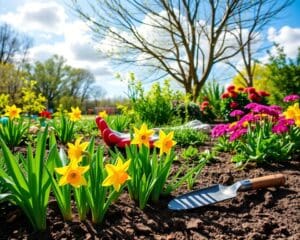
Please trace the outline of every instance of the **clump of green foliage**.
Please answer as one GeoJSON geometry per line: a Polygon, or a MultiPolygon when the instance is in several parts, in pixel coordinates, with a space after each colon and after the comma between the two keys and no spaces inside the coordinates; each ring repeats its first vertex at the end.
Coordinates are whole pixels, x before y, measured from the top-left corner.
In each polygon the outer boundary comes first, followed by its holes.
{"type": "Polygon", "coordinates": [[[128,88],[128,94],[132,108],[136,116],[135,118],[147,123],[155,126],[159,126],[164,125],[170,123],[173,119],[174,115],[173,102],[181,98],[181,94],[172,90],[171,89],[169,80],[165,80],[162,86],[158,83],[154,83],[149,91],[145,92],[140,81],[136,81],[134,74],[132,73],[130,76],[128,88]]]}

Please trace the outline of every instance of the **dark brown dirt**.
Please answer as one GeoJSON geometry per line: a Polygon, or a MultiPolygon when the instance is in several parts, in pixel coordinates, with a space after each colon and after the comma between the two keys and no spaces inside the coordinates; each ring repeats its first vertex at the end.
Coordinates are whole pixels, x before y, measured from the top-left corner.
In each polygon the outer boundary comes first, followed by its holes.
{"type": "Polygon", "coordinates": [[[75,214],[73,222],[63,222],[54,199],[50,201],[47,220],[48,228],[44,234],[33,232],[27,219],[17,207],[4,203],[0,204],[0,239],[170,239],[253,239],[285,239],[296,240],[300,239],[300,162],[298,158],[289,162],[272,164],[267,166],[250,166],[246,169],[242,170],[237,169],[230,161],[230,154],[221,153],[216,162],[208,164],[199,177],[194,189],[202,188],[217,183],[230,184],[241,179],[257,177],[277,173],[283,173],[286,177],[286,184],[280,187],[240,192],[236,198],[213,205],[182,212],[174,212],[167,209],[168,200],[175,196],[188,191],[184,185],[169,197],[163,199],[157,204],[148,205],[142,212],[126,193],[122,194],[119,200],[111,206],[104,222],[101,226],[95,226],[88,220],[80,223],[75,214]]]}

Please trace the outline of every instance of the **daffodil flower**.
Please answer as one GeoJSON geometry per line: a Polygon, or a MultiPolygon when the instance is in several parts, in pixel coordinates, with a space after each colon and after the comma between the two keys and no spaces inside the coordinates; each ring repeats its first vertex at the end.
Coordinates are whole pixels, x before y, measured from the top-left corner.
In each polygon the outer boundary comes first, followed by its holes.
{"type": "Polygon", "coordinates": [[[101,111],[101,113],[100,111],[98,115],[102,118],[104,119],[108,117],[108,115],[106,111],[101,111]]]}
{"type": "Polygon", "coordinates": [[[160,149],[160,155],[162,155],[164,153],[169,154],[171,150],[171,149],[176,143],[177,142],[173,140],[174,133],[173,131],[167,134],[167,135],[161,130],[160,129],[159,136],[159,140],[157,140],[154,144],[154,146],[160,149]]]}
{"type": "Polygon", "coordinates": [[[59,186],[63,186],[64,185],[69,184],[76,188],[87,185],[87,182],[83,175],[83,174],[89,170],[89,166],[79,166],[75,163],[72,163],[72,162],[68,165],[63,167],[57,168],[55,168],[55,171],[62,176],[59,181],[59,186]]]}
{"type": "Polygon", "coordinates": [[[139,146],[139,147],[144,144],[145,146],[149,147],[149,142],[151,137],[154,133],[154,130],[148,129],[146,124],[143,123],[140,130],[134,127],[134,132],[135,132],[133,140],[132,139],[131,144],[138,144],[139,146]]]}
{"type": "Polygon", "coordinates": [[[77,121],[81,119],[81,110],[77,107],[75,108],[71,107],[71,113],[69,113],[70,120],[73,121],[77,121]]]}
{"type": "Polygon", "coordinates": [[[131,178],[127,173],[126,171],[128,170],[131,160],[129,160],[123,163],[122,159],[119,156],[117,159],[117,163],[116,165],[108,164],[105,165],[105,168],[108,174],[108,176],[104,180],[102,184],[102,186],[108,186],[113,185],[114,189],[118,192],[120,189],[121,185],[125,183],[126,181],[131,179],[131,178]]]}
{"type": "Polygon", "coordinates": [[[16,107],[16,105],[11,105],[13,106],[6,106],[5,112],[6,110],[5,116],[8,116],[12,121],[15,118],[20,118],[20,112],[22,111],[21,109],[16,107]]]}
{"type": "Polygon", "coordinates": [[[67,144],[69,149],[68,150],[68,155],[71,161],[76,161],[77,163],[81,161],[83,153],[86,149],[89,143],[90,142],[86,142],[80,143],[82,139],[82,137],[77,139],[76,138],[75,144],[69,143],[67,144]]]}

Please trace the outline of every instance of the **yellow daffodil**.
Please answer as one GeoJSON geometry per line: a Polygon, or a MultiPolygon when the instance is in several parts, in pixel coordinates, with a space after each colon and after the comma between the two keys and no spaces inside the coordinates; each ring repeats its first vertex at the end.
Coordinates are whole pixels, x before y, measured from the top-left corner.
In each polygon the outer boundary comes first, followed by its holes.
{"type": "Polygon", "coordinates": [[[287,119],[291,119],[295,120],[295,124],[299,127],[300,127],[300,110],[299,105],[300,104],[296,103],[293,105],[288,107],[286,111],[282,113],[287,119]]]}
{"type": "Polygon", "coordinates": [[[89,143],[90,142],[86,142],[80,143],[82,139],[83,138],[78,138],[77,140],[76,138],[75,144],[69,143],[67,144],[69,149],[68,150],[68,155],[71,161],[76,161],[77,163],[81,161],[83,152],[85,151],[89,143]]]}
{"type": "Polygon", "coordinates": [[[6,106],[5,112],[6,110],[5,116],[8,116],[12,121],[15,118],[19,118],[20,116],[20,112],[22,111],[21,109],[16,107],[16,105],[11,105],[13,106],[6,106]]]}
{"type": "Polygon", "coordinates": [[[142,124],[141,129],[134,128],[134,132],[135,132],[133,140],[132,139],[131,144],[138,144],[140,147],[143,144],[149,147],[149,142],[151,137],[154,133],[154,130],[150,130],[148,129],[146,124],[142,124]]]}
{"type": "Polygon", "coordinates": [[[69,184],[76,188],[87,185],[87,182],[83,175],[83,174],[89,170],[89,166],[79,166],[75,163],[73,163],[71,162],[70,164],[64,167],[56,168],[55,169],[56,172],[62,176],[59,181],[59,186],[63,186],[64,185],[69,184]]]}
{"type": "Polygon", "coordinates": [[[102,118],[104,119],[107,118],[108,115],[106,111],[100,111],[98,115],[102,118]]]}
{"type": "Polygon", "coordinates": [[[128,170],[131,160],[129,160],[123,163],[122,159],[118,157],[117,159],[117,163],[116,165],[108,164],[105,165],[105,168],[108,174],[108,175],[104,181],[103,180],[102,186],[108,186],[113,185],[114,189],[118,192],[120,189],[121,185],[125,183],[126,181],[131,179],[131,178],[127,173],[126,171],[128,170]]]}
{"type": "Polygon", "coordinates": [[[81,110],[77,107],[75,108],[71,107],[71,113],[69,113],[70,119],[72,121],[77,121],[81,119],[81,110]]]}
{"type": "Polygon", "coordinates": [[[160,129],[159,136],[159,140],[154,143],[154,145],[155,147],[160,148],[160,155],[162,155],[164,153],[169,154],[171,150],[171,149],[176,143],[177,142],[173,140],[174,133],[173,131],[167,134],[167,135],[161,130],[160,129]]]}

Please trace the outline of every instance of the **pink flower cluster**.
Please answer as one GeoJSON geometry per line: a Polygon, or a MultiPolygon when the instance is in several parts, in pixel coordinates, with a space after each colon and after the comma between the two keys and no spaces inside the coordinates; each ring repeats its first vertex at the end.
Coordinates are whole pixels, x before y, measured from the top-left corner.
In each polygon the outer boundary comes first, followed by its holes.
{"type": "Polygon", "coordinates": [[[224,124],[220,124],[214,127],[211,134],[214,138],[226,135],[228,135],[230,141],[234,141],[238,139],[254,128],[262,125],[260,124],[265,124],[265,120],[266,121],[271,124],[272,128],[272,132],[276,134],[282,134],[288,132],[290,127],[295,124],[294,120],[286,119],[282,114],[282,108],[278,106],[274,105],[268,106],[257,103],[250,103],[245,106],[245,110],[246,109],[251,111],[243,116],[244,112],[241,110],[235,110],[231,112],[230,116],[234,117],[238,116],[241,118],[237,121],[232,123],[224,124]]]}
{"type": "Polygon", "coordinates": [[[294,102],[300,99],[300,96],[296,94],[291,94],[293,95],[289,95],[285,97],[284,97],[283,101],[286,102],[294,102]]]}

